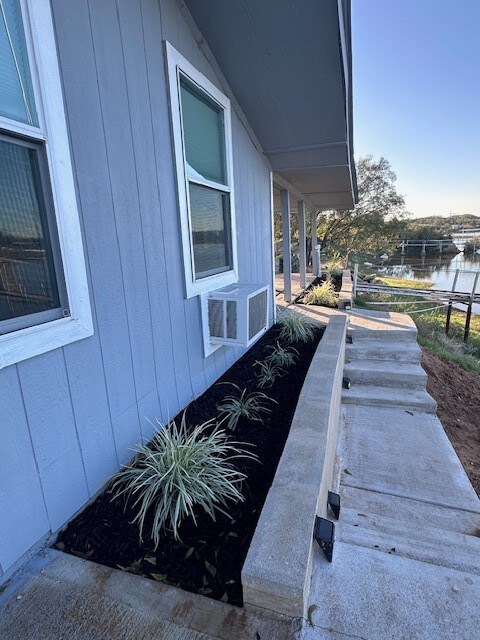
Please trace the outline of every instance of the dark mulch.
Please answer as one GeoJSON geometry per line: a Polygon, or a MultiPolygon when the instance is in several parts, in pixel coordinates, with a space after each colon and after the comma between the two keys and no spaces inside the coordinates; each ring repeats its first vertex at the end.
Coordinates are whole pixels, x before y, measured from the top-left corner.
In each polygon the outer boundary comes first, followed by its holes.
{"type": "MultiPolygon", "coordinates": [[[[304,295],[309,291],[316,286],[321,284],[326,281],[327,277],[326,273],[321,275],[315,278],[310,285],[293,301],[299,304],[303,304],[304,295]]],[[[334,274],[330,276],[334,287],[335,292],[339,292],[341,290],[342,282],[342,275],[336,275],[334,274]]]]}
{"type": "MultiPolygon", "coordinates": [[[[168,531],[163,532],[159,547],[155,550],[149,535],[150,526],[147,521],[144,533],[144,541],[140,544],[138,526],[130,524],[136,514],[122,498],[111,502],[111,494],[108,488],[76,518],[66,528],[59,536],[56,547],[65,551],[111,567],[119,568],[236,605],[242,605],[241,570],[259,517],[285,444],[304,379],[323,330],[318,329],[314,342],[295,344],[300,356],[297,364],[288,369],[288,373],[276,380],[274,386],[264,391],[279,404],[271,403],[272,413],[267,415],[263,423],[242,421],[231,435],[233,440],[250,443],[260,462],[238,460],[238,469],[249,475],[243,486],[245,501],[231,506],[229,517],[219,514],[215,523],[199,510],[197,528],[190,519],[184,521],[180,528],[181,543],[168,531]]],[[[242,389],[255,390],[257,386],[254,362],[266,358],[265,346],[274,345],[278,337],[278,328],[274,327],[223,375],[219,382],[234,382],[242,389]]],[[[217,404],[234,389],[228,385],[215,384],[200,397],[189,405],[186,418],[190,425],[199,424],[215,416],[217,404]]]]}

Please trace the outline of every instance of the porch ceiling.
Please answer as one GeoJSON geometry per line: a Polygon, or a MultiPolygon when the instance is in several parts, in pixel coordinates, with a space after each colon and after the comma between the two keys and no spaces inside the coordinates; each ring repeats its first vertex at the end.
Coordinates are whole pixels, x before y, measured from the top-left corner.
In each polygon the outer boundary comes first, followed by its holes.
{"type": "Polygon", "coordinates": [[[351,208],[354,204],[356,189],[351,139],[351,119],[350,0],[303,0],[301,4],[287,0],[237,0],[233,2],[222,0],[184,0],[226,78],[274,171],[300,191],[318,208],[351,208]]]}

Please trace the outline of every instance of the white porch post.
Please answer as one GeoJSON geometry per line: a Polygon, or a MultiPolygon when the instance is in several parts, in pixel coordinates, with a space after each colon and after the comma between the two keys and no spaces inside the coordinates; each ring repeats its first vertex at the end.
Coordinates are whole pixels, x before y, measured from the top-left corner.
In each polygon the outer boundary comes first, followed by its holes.
{"type": "Polygon", "coordinates": [[[291,242],[290,219],[290,205],[289,192],[286,190],[281,190],[280,195],[281,200],[282,222],[282,245],[283,261],[284,283],[284,298],[285,302],[291,302],[292,295],[291,276],[291,242]]]}
{"type": "Polygon", "coordinates": [[[299,261],[300,281],[300,285],[304,290],[306,287],[306,237],[305,214],[305,206],[303,201],[299,200],[297,203],[299,232],[299,261]]]}
{"type": "Polygon", "coordinates": [[[312,256],[312,271],[314,276],[318,276],[320,271],[320,266],[319,261],[317,258],[316,246],[317,244],[317,211],[313,211],[311,215],[311,234],[312,256]]]}

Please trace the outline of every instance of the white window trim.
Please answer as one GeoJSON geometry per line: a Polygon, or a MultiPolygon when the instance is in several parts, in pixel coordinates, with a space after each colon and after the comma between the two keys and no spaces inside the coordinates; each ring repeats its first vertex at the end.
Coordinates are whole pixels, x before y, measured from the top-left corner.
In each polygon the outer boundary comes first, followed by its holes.
{"type": "Polygon", "coordinates": [[[167,41],[165,41],[167,67],[170,101],[177,183],[186,292],[186,297],[189,298],[210,292],[238,281],[238,267],[236,237],[233,169],[231,111],[230,100],[211,82],[202,74],[167,41]],[[188,195],[185,154],[181,117],[179,75],[180,72],[186,76],[203,91],[224,108],[225,112],[224,122],[228,181],[228,189],[223,185],[219,185],[219,189],[230,192],[230,227],[231,233],[232,269],[224,272],[196,280],[193,261],[194,256],[188,195]]]}
{"type": "Polygon", "coordinates": [[[23,132],[29,136],[47,140],[46,148],[58,233],[69,307],[69,316],[9,333],[0,336],[0,368],[5,367],[93,335],[93,326],[83,246],[69,145],[51,9],[49,0],[21,0],[23,19],[36,105],[40,125],[39,129],[13,122],[6,118],[0,118],[0,127],[8,131],[23,132]]]}

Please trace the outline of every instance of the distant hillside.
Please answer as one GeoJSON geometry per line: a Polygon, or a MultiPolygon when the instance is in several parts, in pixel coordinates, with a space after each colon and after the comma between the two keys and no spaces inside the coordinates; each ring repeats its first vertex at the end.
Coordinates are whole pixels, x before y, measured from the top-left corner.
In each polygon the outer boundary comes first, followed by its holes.
{"type": "Polygon", "coordinates": [[[452,226],[458,226],[461,228],[476,228],[480,227],[480,216],[469,214],[453,214],[447,217],[437,216],[431,216],[412,219],[408,221],[408,227],[411,228],[430,227],[439,231],[441,235],[449,235],[457,229],[452,229],[452,226]]]}
{"type": "MultiPolygon", "coordinates": [[[[461,215],[459,214],[446,217],[438,216],[431,216],[406,220],[405,226],[404,238],[412,241],[417,241],[439,239],[450,240],[450,244],[444,244],[442,248],[443,253],[458,253],[458,249],[452,240],[452,234],[462,229],[469,228],[480,228],[480,216],[468,214],[461,215]]],[[[439,249],[432,247],[428,249],[428,253],[437,253],[439,249]]],[[[408,251],[421,252],[421,247],[413,248],[412,246],[408,251]]]]}

